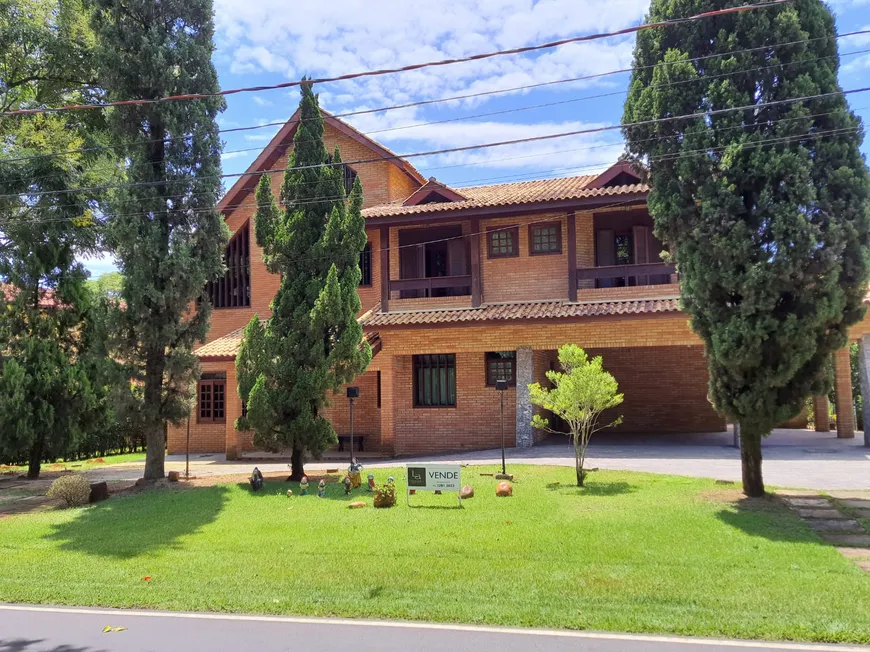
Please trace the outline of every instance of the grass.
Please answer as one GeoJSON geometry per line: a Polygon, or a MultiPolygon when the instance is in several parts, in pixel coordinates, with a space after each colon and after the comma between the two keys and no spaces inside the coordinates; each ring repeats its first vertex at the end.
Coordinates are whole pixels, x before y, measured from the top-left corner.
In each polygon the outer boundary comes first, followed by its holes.
{"type": "Polygon", "coordinates": [[[620,472],[594,472],[586,489],[573,488],[571,468],[518,467],[513,498],[495,498],[493,477],[481,477],[479,466],[463,469],[463,479],[474,486],[477,495],[458,510],[455,495],[417,494],[407,508],[401,469],[376,471],[378,482],[391,473],[399,480],[399,505],[389,510],[373,510],[370,495],[358,491],[348,499],[339,485],[331,484],[326,498],[286,496],[287,483],[271,482],[257,495],[244,485],[157,491],[113,499],[92,507],[11,517],[0,522],[0,593],[4,601],[193,610],[411,619],[489,624],[818,641],[870,643],[870,577],[822,542],[792,513],[774,501],[736,501],[737,489],[701,479],[620,472]],[[347,503],[363,495],[369,507],[347,510],[347,503]]]}
{"type": "MultiPolygon", "coordinates": [[[[55,463],[42,463],[41,471],[85,470],[102,466],[136,462],[143,462],[145,459],[145,452],[130,453],[106,456],[92,459],[71,461],[59,461],[55,463]]],[[[22,473],[27,471],[27,465],[0,465],[0,473],[22,473]]]]}

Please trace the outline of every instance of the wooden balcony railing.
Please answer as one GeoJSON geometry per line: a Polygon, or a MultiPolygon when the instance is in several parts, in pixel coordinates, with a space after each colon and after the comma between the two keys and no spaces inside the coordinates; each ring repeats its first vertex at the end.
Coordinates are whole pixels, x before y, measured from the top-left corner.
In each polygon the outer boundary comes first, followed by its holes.
{"type": "Polygon", "coordinates": [[[433,290],[440,289],[451,289],[460,290],[462,294],[471,295],[472,275],[463,275],[461,276],[447,276],[423,278],[391,280],[389,282],[389,287],[390,291],[401,291],[424,290],[427,297],[433,296],[433,290]]]}
{"type": "Polygon", "coordinates": [[[625,286],[630,285],[630,278],[634,279],[633,285],[649,285],[670,283],[670,275],[675,273],[675,265],[663,263],[649,263],[644,264],[605,266],[577,269],[577,277],[578,281],[590,280],[623,279],[625,286]],[[668,280],[663,280],[653,283],[651,277],[666,276],[668,280]]]}

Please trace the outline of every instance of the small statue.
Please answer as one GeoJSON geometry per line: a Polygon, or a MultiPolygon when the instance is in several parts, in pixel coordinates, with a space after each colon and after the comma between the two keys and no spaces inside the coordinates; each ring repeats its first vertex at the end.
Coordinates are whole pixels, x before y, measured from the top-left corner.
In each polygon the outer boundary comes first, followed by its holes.
{"type": "Polygon", "coordinates": [[[369,492],[373,492],[375,487],[375,483],[374,476],[373,474],[368,474],[367,481],[368,479],[368,485],[367,489],[369,492]]]}
{"type": "Polygon", "coordinates": [[[351,476],[347,475],[344,478],[343,482],[345,493],[345,495],[349,495],[351,490],[351,486],[352,482],[350,477],[351,476]]]}
{"type": "Polygon", "coordinates": [[[321,479],[318,485],[318,497],[322,498],[325,497],[326,489],[326,484],[324,479],[321,479]]]}
{"type": "Polygon", "coordinates": [[[290,496],[291,498],[293,494],[292,489],[288,489],[286,494],[289,499],[290,496]]]}
{"type": "Polygon", "coordinates": [[[309,486],[309,482],[308,481],[307,476],[303,476],[300,482],[299,489],[300,487],[300,495],[307,495],[309,486]]]}
{"type": "Polygon", "coordinates": [[[354,458],[351,463],[348,471],[348,475],[351,484],[351,488],[355,489],[361,487],[361,473],[362,465],[358,463],[354,458]]]}
{"type": "Polygon", "coordinates": [[[253,491],[257,491],[262,488],[264,483],[263,476],[259,469],[255,467],[250,477],[249,481],[253,491]]]}

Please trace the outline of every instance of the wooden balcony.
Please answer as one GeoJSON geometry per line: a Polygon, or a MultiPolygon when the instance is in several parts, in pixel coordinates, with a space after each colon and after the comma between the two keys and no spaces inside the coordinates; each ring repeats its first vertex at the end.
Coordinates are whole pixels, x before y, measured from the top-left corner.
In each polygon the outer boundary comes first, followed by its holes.
{"type": "Polygon", "coordinates": [[[454,296],[471,295],[472,275],[463,275],[461,276],[447,276],[407,279],[389,280],[389,288],[391,292],[412,291],[422,291],[424,297],[435,297],[434,289],[455,290],[444,296],[454,296]]]}
{"type": "Polygon", "coordinates": [[[674,265],[663,263],[650,263],[644,264],[606,266],[577,269],[577,282],[588,281],[596,281],[618,279],[622,279],[624,287],[670,284],[671,280],[670,276],[676,273],[674,265]],[[652,281],[651,277],[663,277],[661,281],[652,281]]]}

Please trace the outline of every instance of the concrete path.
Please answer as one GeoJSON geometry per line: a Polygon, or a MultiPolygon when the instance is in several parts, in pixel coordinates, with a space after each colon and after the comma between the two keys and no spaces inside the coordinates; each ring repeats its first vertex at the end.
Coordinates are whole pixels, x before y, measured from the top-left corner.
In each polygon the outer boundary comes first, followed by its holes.
{"type": "MultiPolygon", "coordinates": [[[[775,430],[763,443],[765,482],[771,486],[825,490],[870,490],[870,448],[864,447],[862,433],[853,439],[837,439],[836,433],[817,433],[806,430],[775,430]]],[[[625,436],[606,433],[597,435],[589,449],[589,467],[662,473],[736,481],[741,480],[740,453],[733,446],[731,432],[676,436],[625,436]]],[[[255,464],[264,472],[287,471],[287,460],[260,455],[255,459],[227,463],[223,455],[191,455],[191,474],[199,476],[249,473],[255,464]]],[[[526,449],[507,449],[508,464],[573,465],[573,451],[566,439],[551,438],[540,445],[526,449]]],[[[500,449],[439,456],[362,461],[365,468],[379,468],[424,461],[456,461],[473,464],[500,464],[500,449]]],[[[95,469],[87,472],[92,479],[133,480],[141,476],[142,463],[95,469]]],[[[167,459],[167,470],[184,470],[184,456],[173,455],[167,459]]],[[[306,465],[310,470],[343,467],[345,462],[329,461],[306,465]]]]}
{"type": "Polygon", "coordinates": [[[443,652],[447,650],[499,650],[503,652],[526,652],[533,650],[560,652],[732,652],[736,650],[753,650],[762,652],[794,651],[868,652],[870,647],[798,644],[552,630],[539,630],[400,622],[302,618],[288,618],[113,610],[65,609],[0,605],[0,652],[141,652],[155,650],[251,650],[262,652],[351,649],[355,652],[443,652]],[[102,632],[106,626],[125,627],[122,631],[102,632]]]}

